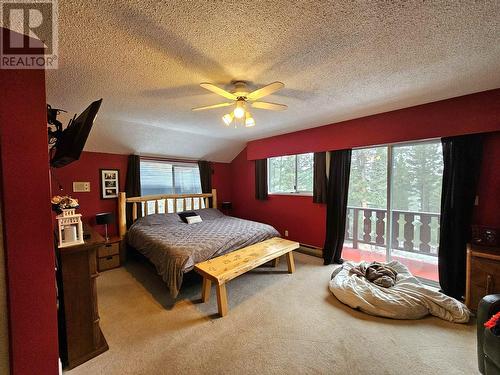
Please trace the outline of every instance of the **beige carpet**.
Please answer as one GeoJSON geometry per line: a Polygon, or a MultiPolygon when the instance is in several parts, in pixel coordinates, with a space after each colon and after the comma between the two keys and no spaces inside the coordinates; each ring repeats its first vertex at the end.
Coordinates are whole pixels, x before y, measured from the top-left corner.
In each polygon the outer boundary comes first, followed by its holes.
{"type": "Polygon", "coordinates": [[[476,374],[475,328],[472,324],[464,325],[453,324],[431,317],[416,321],[397,321],[369,316],[344,306],[326,288],[333,266],[323,266],[321,260],[304,254],[295,254],[297,272],[291,275],[286,273],[286,262],[282,261],[278,272],[262,268],[237,278],[228,284],[229,314],[223,318],[216,318],[217,307],[214,287],[210,302],[206,304],[199,303],[201,283],[197,277],[189,279],[180,295],[180,301],[172,308],[164,286],[150,266],[136,261],[129,262],[127,267],[104,272],[98,280],[98,294],[102,329],[110,348],[107,352],[68,372],[67,375],[94,374],[352,374],[476,374]]]}

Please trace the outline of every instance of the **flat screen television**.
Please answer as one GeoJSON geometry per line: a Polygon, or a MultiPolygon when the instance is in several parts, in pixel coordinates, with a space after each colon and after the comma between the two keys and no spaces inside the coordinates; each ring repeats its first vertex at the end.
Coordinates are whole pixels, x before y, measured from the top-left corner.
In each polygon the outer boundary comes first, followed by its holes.
{"type": "Polygon", "coordinates": [[[72,120],[66,129],[65,128],[55,145],[55,153],[54,153],[50,163],[52,167],[57,168],[62,167],[76,160],[78,160],[85,145],[87,139],[92,127],[95,118],[102,102],[102,98],[90,104],[76,119],[72,120]]]}

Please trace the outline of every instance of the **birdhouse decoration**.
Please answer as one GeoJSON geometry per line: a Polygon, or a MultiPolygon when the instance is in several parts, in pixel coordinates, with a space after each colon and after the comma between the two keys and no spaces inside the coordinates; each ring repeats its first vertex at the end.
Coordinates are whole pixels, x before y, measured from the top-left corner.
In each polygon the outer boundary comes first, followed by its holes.
{"type": "Polygon", "coordinates": [[[57,196],[52,198],[51,202],[54,210],[60,214],[56,216],[58,224],[58,231],[59,247],[67,247],[85,243],[84,242],[83,235],[83,227],[81,218],[82,214],[77,214],[75,209],[79,207],[77,200],[67,196],[63,197],[57,196]]]}

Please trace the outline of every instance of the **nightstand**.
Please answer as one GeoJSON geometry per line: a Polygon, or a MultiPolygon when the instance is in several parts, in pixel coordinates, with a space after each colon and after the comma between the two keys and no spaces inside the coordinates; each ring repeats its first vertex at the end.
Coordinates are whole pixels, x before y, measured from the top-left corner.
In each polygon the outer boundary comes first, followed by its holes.
{"type": "Polygon", "coordinates": [[[500,247],[490,247],[467,244],[467,262],[466,285],[466,304],[469,309],[475,312],[477,311],[480,300],[487,295],[500,293],[500,247]]]}
{"type": "Polygon", "coordinates": [[[108,242],[99,247],[97,251],[97,257],[98,271],[101,272],[111,269],[115,268],[120,267],[120,246],[121,242],[119,236],[115,236],[110,238],[108,242]]]}

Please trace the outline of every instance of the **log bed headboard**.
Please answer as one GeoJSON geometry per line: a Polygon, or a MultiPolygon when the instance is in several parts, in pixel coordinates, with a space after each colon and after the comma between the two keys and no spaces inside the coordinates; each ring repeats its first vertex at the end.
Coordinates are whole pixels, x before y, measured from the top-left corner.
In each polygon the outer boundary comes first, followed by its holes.
{"type": "Polygon", "coordinates": [[[122,240],[127,232],[127,204],[132,204],[132,222],[138,219],[138,209],[146,215],[158,213],[173,213],[210,207],[217,208],[217,200],[216,189],[212,189],[212,193],[196,194],[178,194],[156,195],[151,195],[127,198],[125,192],[120,192],[118,199],[118,213],[119,235],[122,240]],[[160,210],[160,206],[163,206],[163,210],[160,210]]]}

